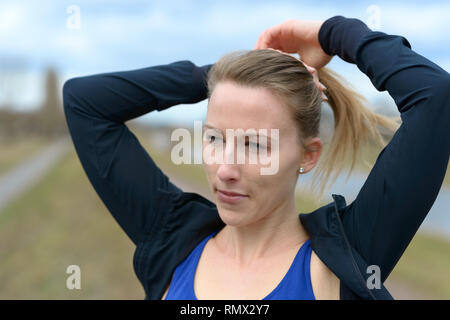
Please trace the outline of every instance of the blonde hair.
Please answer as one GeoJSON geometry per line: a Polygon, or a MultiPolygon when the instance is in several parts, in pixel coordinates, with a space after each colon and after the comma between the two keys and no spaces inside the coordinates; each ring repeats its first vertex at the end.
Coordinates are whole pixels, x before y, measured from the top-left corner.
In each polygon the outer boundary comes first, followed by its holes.
{"type": "MultiPolygon", "coordinates": [[[[322,98],[320,92],[315,85],[312,76],[301,61],[294,57],[274,50],[264,49],[265,50],[237,51],[229,53],[221,57],[210,70],[207,77],[208,100],[218,82],[229,81],[242,86],[267,89],[281,100],[288,107],[299,132],[298,140],[305,150],[311,151],[305,145],[305,139],[319,136],[322,98]]],[[[391,132],[395,132],[399,126],[399,117],[388,117],[375,113],[366,107],[367,101],[359,94],[350,88],[337,73],[325,67],[318,70],[318,76],[321,82],[327,89],[325,93],[334,116],[334,132],[332,138],[327,147],[327,152],[323,152],[315,168],[313,178],[313,186],[319,185],[318,193],[321,198],[328,184],[332,185],[338,176],[346,166],[350,157],[351,163],[347,178],[353,170],[361,145],[374,141],[380,146],[385,146],[386,142],[377,126],[381,126],[391,132]]]]}

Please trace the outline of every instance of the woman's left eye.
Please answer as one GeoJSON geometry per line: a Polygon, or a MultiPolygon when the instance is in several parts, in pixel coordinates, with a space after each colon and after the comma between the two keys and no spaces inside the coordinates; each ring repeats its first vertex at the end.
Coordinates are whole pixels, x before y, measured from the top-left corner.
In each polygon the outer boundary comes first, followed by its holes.
{"type": "Polygon", "coordinates": [[[251,144],[251,145],[255,147],[259,150],[261,147],[259,143],[252,143],[246,142],[245,145],[248,146],[251,144]]]}

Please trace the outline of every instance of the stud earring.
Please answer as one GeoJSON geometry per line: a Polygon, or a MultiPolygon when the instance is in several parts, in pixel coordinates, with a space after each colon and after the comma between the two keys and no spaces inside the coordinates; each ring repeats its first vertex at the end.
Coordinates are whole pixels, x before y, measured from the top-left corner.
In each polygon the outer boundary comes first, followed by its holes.
{"type": "Polygon", "coordinates": [[[303,173],[304,171],[305,170],[301,167],[299,170],[299,173],[303,173]]]}

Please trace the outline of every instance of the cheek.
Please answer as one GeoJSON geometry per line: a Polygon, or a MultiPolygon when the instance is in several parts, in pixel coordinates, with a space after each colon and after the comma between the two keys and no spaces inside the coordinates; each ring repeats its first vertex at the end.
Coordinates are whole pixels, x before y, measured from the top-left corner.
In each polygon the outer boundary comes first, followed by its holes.
{"type": "Polygon", "coordinates": [[[203,169],[207,177],[208,181],[211,181],[211,178],[215,175],[216,171],[216,167],[215,165],[211,165],[204,163],[203,164],[203,169]]]}
{"type": "Polygon", "coordinates": [[[300,157],[296,156],[297,148],[288,147],[279,150],[279,162],[278,171],[275,175],[267,176],[263,176],[266,180],[265,184],[271,192],[272,194],[276,194],[277,198],[284,198],[290,194],[295,187],[297,179],[296,171],[298,166],[300,162],[300,157]]]}

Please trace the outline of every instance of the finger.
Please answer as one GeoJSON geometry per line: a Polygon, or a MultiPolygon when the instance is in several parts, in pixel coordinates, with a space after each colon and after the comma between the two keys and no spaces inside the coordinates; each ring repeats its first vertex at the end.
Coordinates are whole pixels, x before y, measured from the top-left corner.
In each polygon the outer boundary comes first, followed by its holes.
{"type": "Polygon", "coordinates": [[[264,33],[266,32],[262,32],[258,38],[257,42],[256,43],[254,48],[255,50],[260,49],[262,49],[262,42],[264,37],[264,33]]]}
{"type": "Polygon", "coordinates": [[[280,49],[279,46],[279,42],[280,30],[278,25],[265,30],[260,36],[257,43],[257,49],[265,49],[270,47],[271,48],[280,49]]]}
{"type": "Polygon", "coordinates": [[[267,48],[267,49],[276,51],[282,54],[284,54],[292,57],[290,54],[281,50],[272,48],[267,48]]]}
{"type": "Polygon", "coordinates": [[[304,62],[303,63],[310,73],[312,73],[312,74],[317,72],[317,70],[315,68],[308,65],[304,62]]]}
{"type": "Polygon", "coordinates": [[[307,69],[311,74],[313,77],[313,79],[317,86],[324,87],[319,81],[317,70],[316,68],[310,66],[303,62],[303,63],[307,69]]]}
{"type": "Polygon", "coordinates": [[[266,34],[266,32],[264,32],[260,37],[258,40],[257,45],[257,49],[265,49],[271,46],[270,43],[270,42],[266,34]]]}

